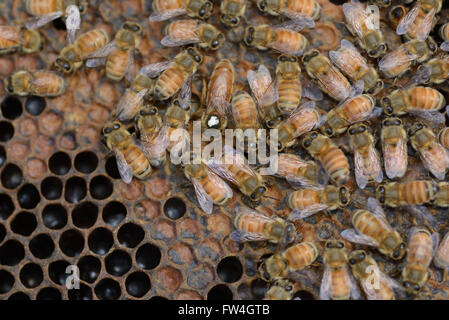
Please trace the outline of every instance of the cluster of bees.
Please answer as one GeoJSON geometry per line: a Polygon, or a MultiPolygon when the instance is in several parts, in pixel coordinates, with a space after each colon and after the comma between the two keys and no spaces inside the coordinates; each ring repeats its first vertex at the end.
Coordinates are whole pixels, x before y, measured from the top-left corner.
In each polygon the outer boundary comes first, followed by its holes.
{"type": "MultiPolygon", "coordinates": [[[[255,210],[267,191],[266,178],[248,164],[245,155],[225,145],[225,154],[235,159],[232,164],[202,161],[183,165],[184,173],[194,186],[199,205],[205,213],[211,214],[215,205],[222,206],[234,196],[231,184],[240,192],[248,207],[237,207],[234,220],[235,231],[229,236],[236,242],[267,241],[279,245],[280,251],[260,263],[259,275],[271,284],[266,299],[289,299],[293,298],[292,283],[301,271],[310,266],[322,255],[324,268],[320,292],[321,299],[358,299],[362,298],[356,278],[368,299],[394,299],[409,294],[418,296],[426,284],[430,263],[446,271],[449,267],[449,233],[439,242],[439,234],[430,232],[435,221],[426,206],[449,207],[449,183],[444,181],[449,165],[449,128],[444,128],[436,135],[432,129],[446,122],[443,110],[446,104],[443,94],[430,85],[444,83],[449,77],[449,55],[443,52],[449,49],[449,24],[442,25],[439,32],[442,43],[438,44],[429,35],[439,20],[438,15],[442,8],[442,0],[415,0],[393,6],[389,0],[373,1],[385,14],[404,42],[396,48],[389,48],[381,28],[371,28],[375,21],[362,4],[354,0],[343,5],[346,27],[354,37],[342,40],[340,46],[326,55],[310,47],[309,40],[300,32],[305,28],[313,28],[322,8],[316,0],[254,0],[261,14],[284,17],[285,22],[275,25],[247,25],[241,40],[248,47],[279,53],[274,80],[266,65],[247,72],[248,90],[235,90],[236,70],[229,59],[218,60],[207,82],[204,78],[201,98],[191,94],[205,52],[218,49],[226,43],[225,34],[206,20],[212,15],[214,4],[207,0],[154,0],[150,21],[168,21],[160,44],[169,47],[184,47],[172,60],[146,65],[136,72],[134,61],[135,50],[142,38],[143,28],[138,22],[126,21],[111,42],[105,30],[95,29],[74,37],[87,6],[84,0],[46,1],[24,0],[25,11],[35,17],[23,27],[0,26],[0,53],[31,53],[42,49],[42,39],[36,28],[58,17],[65,17],[69,43],[60,53],[54,64],[56,71],[17,71],[4,81],[8,94],[54,97],[62,94],[67,87],[64,75],[71,74],[83,66],[92,67],[104,66],[106,76],[112,81],[126,80],[129,85],[102,130],[105,144],[116,156],[118,169],[124,182],[130,183],[133,177],[144,179],[166,162],[166,155],[178,141],[170,141],[170,133],[179,128],[188,128],[194,116],[199,114],[203,128],[278,129],[278,169],[275,176],[289,182],[294,190],[288,193],[284,201],[291,210],[289,217],[267,216],[255,210]],[[380,253],[394,260],[405,259],[400,282],[386,275],[366,250],[356,250],[348,253],[342,240],[328,240],[323,251],[317,242],[299,242],[293,222],[320,212],[345,208],[352,203],[357,207],[350,216],[353,228],[342,231],[341,237],[353,243],[377,248],[380,253]],[[388,222],[382,206],[405,209],[424,225],[411,228],[407,242],[388,222]],[[407,142],[419,155],[424,168],[436,179],[418,180],[403,179],[408,169],[407,142]],[[375,147],[376,140],[369,120],[381,118],[380,141],[383,158],[375,147]],[[324,93],[335,102],[328,113],[319,107],[324,93]],[[310,161],[293,153],[291,148],[299,145],[309,153],[310,161]],[[357,187],[365,191],[357,193],[349,187],[352,166],[357,187]],[[410,127],[403,124],[403,114],[418,118],[410,127]],[[399,80],[413,68],[417,70],[404,85],[399,80]],[[164,116],[160,115],[158,103],[170,102],[164,116]],[[372,189],[374,194],[369,198],[362,193],[372,189]],[[353,154],[353,166],[347,156],[347,150],[353,154]],[[136,129],[132,135],[130,126],[136,129]]],[[[222,0],[219,6],[219,20],[225,27],[231,29],[243,24],[247,2],[243,0],[222,0]]]]}

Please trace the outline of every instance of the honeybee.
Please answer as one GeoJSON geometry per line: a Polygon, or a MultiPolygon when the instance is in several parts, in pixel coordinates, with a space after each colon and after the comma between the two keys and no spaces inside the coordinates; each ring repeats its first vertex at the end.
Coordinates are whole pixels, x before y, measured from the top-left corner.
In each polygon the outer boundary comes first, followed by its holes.
{"type": "Polygon", "coordinates": [[[383,81],[379,79],[379,76],[375,68],[371,66],[350,41],[343,39],[341,42],[341,46],[335,51],[329,51],[329,57],[334,64],[347,76],[354,82],[363,80],[364,84],[364,91],[370,94],[374,95],[383,89],[384,85],[383,81]]]}
{"type": "Polygon", "coordinates": [[[380,206],[376,199],[370,197],[367,202],[367,207],[370,211],[360,209],[353,212],[351,219],[354,229],[346,229],[341,234],[342,237],[349,241],[378,248],[381,253],[395,260],[399,260],[402,259],[406,251],[406,246],[400,234],[394,229],[390,225],[387,221],[384,210],[380,206]]]}
{"type": "Polygon", "coordinates": [[[382,182],[383,178],[383,174],[381,166],[381,161],[374,144],[374,139],[372,135],[368,130],[367,124],[355,124],[350,127],[348,131],[350,136],[350,146],[354,153],[355,178],[358,186],[363,190],[371,179],[378,183],[382,182]]]}
{"type": "Polygon", "coordinates": [[[445,182],[439,182],[438,185],[438,190],[432,203],[437,206],[442,207],[449,207],[449,183],[445,182]]]}
{"type": "Polygon", "coordinates": [[[354,35],[358,37],[359,44],[368,54],[372,58],[377,58],[383,55],[387,52],[387,45],[382,32],[379,28],[375,28],[375,26],[378,22],[375,14],[369,15],[367,12],[358,1],[353,1],[350,3],[343,3],[343,12],[345,16],[347,29],[354,35]]]}
{"type": "Polygon", "coordinates": [[[45,70],[29,71],[22,70],[15,72],[5,80],[5,88],[8,93],[21,96],[25,96],[30,95],[46,97],[53,97],[58,96],[64,93],[67,87],[66,80],[59,73],[45,70]]]}
{"type": "Polygon", "coordinates": [[[44,40],[39,32],[34,30],[29,30],[23,29],[19,27],[13,26],[0,26],[0,54],[13,53],[18,52],[28,54],[37,52],[42,49],[44,44],[44,40]]]}
{"type": "MultiPolygon", "coordinates": [[[[159,100],[167,100],[177,94],[187,79],[196,73],[198,66],[203,62],[203,57],[199,50],[193,47],[190,47],[175,56],[171,62],[167,64],[159,64],[161,73],[155,82],[153,92],[155,98],[159,100]]],[[[154,65],[148,65],[148,68],[152,69],[151,73],[156,72],[157,68],[153,68],[154,65]]]]}
{"type": "Polygon", "coordinates": [[[249,197],[251,201],[259,201],[266,191],[263,180],[259,173],[250,168],[243,154],[240,153],[227,145],[224,145],[224,152],[221,159],[210,158],[207,163],[210,169],[223,178],[231,182],[239,188],[239,189],[244,195],[249,197]]]}
{"type": "Polygon", "coordinates": [[[449,128],[447,127],[441,130],[438,135],[438,140],[442,146],[446,148],[447,149],[449,149],[449,128]]]}
{"type": "Polygon", "coordinates": [[[220,9],[220,20],[225,26],[233,28],[239,25],[242,17],[244,16],[246,8],[246,0],[225,0],[221,2],[220,9]]]}
{"type": "Polygon", "coordinates": [[[68,42],[72,43],[75,38],[75,31],[80,28],[81,19],[80,15],[86,13],[88,6],[88,2],[84,0],[23,0],[25,11],[29,14],[36,17],[26,23],[26,28],[31,29],[35,29],[63,16],[65,17],[65,22],[68,34],[68,42]]]}
{"type": "Polygon", "coordinates": [[[103,127],[103,134],[107,146],[115,155],[119,173],[123,181],[128,184],[131,182],[133,175],[140,179],[143,179],[149,176],[152,172],[152,168],[149,161],[145,155],[139,142],[117,121],[109,122],[103,127]]]}
{"type": "Polygon", "coordinates": [[[244,41],[248,47],[255,47],[259,50],[266,50],[271,49],[286,54],[296,56],[301,56],[305,51],[308,46],[308,39],[300,33],[298,32],[305,27],[313,27],[313,25],[293,20],[274,26],[267,25],[267,24],[255,26],[250,26],[245,29],[244,41]]]}
{"type": "Polygon", "coordinates": [[[307,74],[316,81],[321,90],[334,99],[340,101],[346,99],[351,93],[351,85],[344,75],[339,71],[335,67],[326,56],[322,55],[318,50],[312,50],[304,54],[302,58],[307,74]]]}
{"type": "Polygon", "coordinates": [[[391,8],[388,13],[388,22],[389,20],[391,24],[394,29],[396,29],[400,22],[408,12],[408,8],[403,5],[396,5],[391,8]]]}
{"type": "Polygon", "coordinates": [[[268,241],[283,246],[292,242],[296,237],[296,231],[293,224],[278,217],[269,217],[246,207],[236,206],[236,215],[233,222],[236,229],[230,235],[230,239],[237,242],[256,241],[268,241]]]}
{"type": "Polygon", "coordinates": [[[447,273],[449,269],[449,231],[444,237],[441,242],[436,252],[434,259],[434,265],[444,270],[443,280],[447,279],[447,273]]]}
{"type": "Polygon", "coordinates": [[[283,119],[276,104],[277,98],[276,82],[272,80],[270,72],[264,65],[260,65],[257,71],[249,70],[247,73],[247,79],[253,95],[257,102],[257,104],[260,114],[264,121],[264,123],[269,129],[276,127],[283,119]]]}
{"type": "Polygon", "coordinates": [[[202,120],[205,128],[224,129],[227,125],[227,115],[229,112],[229,106],[235,78],[235,70],[231,61],[227,59],[223,59],[216,64],[208,85],[206,105],[207,107],[206,111],[203,115],[202,120]]]}
{"type": "Polygon", "coordinates": [[[366,295],[368,300],[395,300],[395,289],[402,291],[402,288],[398,282],[382,272],[374,259],[363,250],[355,250],[349,256],[349,263],[351,266],[352,272],[357,280],[359,280],[361,286],[366,295]]]}
{"type": "Polygon", "coordinates": [[[168,108],[165,115],[168,125],[173,128],[184,128],[187,126],[191,116],[195,111],[192,107],[192,103],[191,96],[192,98],[191,89],[191,78],[188,78],[181,89],[176,99],[174,99],[168,108]]]}
{"type": "Polygon", "coordinates": [[[283,15],[293,20],[298,20],[306,18],[310,18],[314,20],[320,19],[321,11],[321,7],[319,3],[315,0],[292,0],[288,1],[284,0],[257,0],[257,6],[259,10],[265,13],[276,16],[283,15]]]}
{"type": "Polygon", "coordinates": [[[434,199],[438,189],[437,184],[431,180],[416,180],[399,183],[400,182],[391,182],[378,186],[376,190],[376,199],[382,204],[392,207],[397,207],[411,205],[421,205],[430,202],[434,199]]]}
{"type": "Polygon", "coordinates": [[[385,170],[387,176],[391,179],[403,177],[407,170],[408,163],[407,148],[407,135],[400,119],[398,118],[386,118],[382,123],[381,139],[385,170]]]}
{"type": "Polygon", "coordinates": [[[446,23],[440,27],[439,32],[440,37],[445,41],[440,45],[440,49],[444,51],[449,51],[449,23],[446,23]]]}
{"type": "Polygon", "coordinates": [[[121,29],[117,33],[113,41],[94,52],[88,55],[89,58],[86,63],[86,66],[93,67],[105,65],[106,75],[108,78],[114,81],[121,81],[126,75],[126,79],[131,82],[134,77],[134,58],[135,48],[140,42],[143,31],[141,25],[135,22],[128,21],[124,23],[121,29]]]}
{"type": "Polygon", "coordinates": [[[438,141],[433,131],[421,123],[415,123],[409,130],[409,134],[412,147],[418,152],[425,167],[439,180],[444,180],[446,172],[449,167],[449,153],[438,141]]]}
{"type": "Polygon", "coordinates": [[[74,72],[82,66],[83,62],[87,55],[96,51],[106,45],[109,41],[109,37],[105,30],[101,29],[95,29],[82,34],[72,43],[64,48],[63,48],[55,62],[55,68],[59,71],[66,74],[74,72]]]}
{"type": "Polygon", "coordinates": [[[421,63],[429,59],[438,48],[434,40],[430,37],[425,41],[415,40],[411,40],[403,44],[393,51],[385,55],[379,62],[379,68],[387,78],[392,78],[400,76],[410,69],[410,68],[415,62],[421,63]]]}
{"type": "Polygon", "coordinates": [[[327,118],[326,122],[323,128],[323,131],[326,135],[331,136],[337,135],[345,132],[350,125],[361,121],[367,120],[372,117],[379,115],[381,111],[380,108],[375,108],[375,100],[371,95],[363,94],[348,99],[329,111],[326,118],[327,118]]]}
{"type": "Polygon", "coordinates": [[[324,210],[328,210],[330,211],[347,206],[350,201],[350,195],[349,191],[345,186],[337,187],[330,185],[323,188],[307,188],[298,190],[290,193],[287,198],[287,204],[292,210],[292,211],[288,218],[295,221],[296,220],[303,219],[313,214],[324,210]]]}
{"type": "Polygon", "coordinates": [[[279,124],[275,127],[278,131],[278,144],[277,148],[279,152],[280,151],[287,147],[291,146],[296,142],[298,137],[310,131],[319,127],[325,120],[325,116],[321,116],[315,108],[315,102],[311,101],[307,102],[300,107],[295,110],[288,118],[279,124]]]}
{"type": "Polygon", "coordinates": [[[439,238],[439,234],[437,233],[431,234],[425,227],[413,227],[410,232],[408,240],[408,252],[404,267],[401,276],[402,285],[409,294],[418,294],[425,284],[428,278],[428,269],[438,246],[439,238]]]}
{"type": "Polygon", "coordinates": [[[146,105],[141,108],[136,118],[136,127],[140,135],[140,139],[142,144],[142,151],[144,151],[147,158],[152,166],[159,167],[165,163],[166,159],[166,150],[169,143],[169,134],[167,126],[164,125],[156,107],[150,105],[146,105]]]}
{"type": "Polygon", "coordinates": [[[185,14],[192,18],[208,19],[211,15],[213,10],[213,2],[206,0],[154,0],[152,4],[153,12],[150,16],[149,19],[150,22],[163,21],[185,14]]]}
{"type": "Polygon", "coordinates": [[[282,279],[273,282],[268,290],[265,295],[264,300],[291,300],[293,296],[293,283],[286,279],[282,279]]]}
{"type": "Polygon", "coordinates": [[[413,78],[412,81],[416,83],[430,83],[441,84],[449,78],[449,55],[445,54],[432,59],[428,61],[424,64],[418,67],[416,74],[413,78]]]}
{"type": "Polygon", "coordinates": [[[315,131],[306,134],[302,141],[302,145],[310,154],[314,158],[320,162],[331,179],[340,184],[345,184],[349,178],[349,163],[344,153],[327,137],[315,131]]]}
{"type": "Polygon", "coordinates": [[[444,121],[444,116],[438,111],[445,106],[446,101],[443,95],[435,88],[418,86],[405,89],[399,89],[395,90],[385,97],[381,99],[380,103],[387,115],[402,115],[408,113],[418,116],[427,120],[440,123],[444,121]]]}
{"type": "Polygon", "coordinates": [[[166,27],[164,32],[165,34],[164,38],[161,40],[161,44],[167,47],[171,47],[182,46],[192,44],[198,44],[199,47],[205,49],[217,50],[223,45],[226,40],[224,34],[213,25],[192,19],[185,19],[172,22],[166,27]]]}
{"type": "Polygon", "coordinates": [[[425,40],[435,25],[437,21],[435,15],[441,10],[442,6],[442,0],[417,0],[417,5],[406,14],[399,23],[396,30],[397,34],[404,35],[406,39],[417,39],[422,41],[425,40]]]}
{"type": "Polygon", "coordinates": [[[326,242],[323,258],[325,268],[320,288],[320,300],[347,300],[351,298],[355,300],[360,299],[360,293],[354,278],[349,269],[347,264],[348,260],[347,252],[342,241],[330,240],[326,242]]]}
{"type": "Polygon", "coordinates": [[[275,253],[261,263],[258,269],[260,277],[268,282],[290,277],[295,273],[302,270],[313,263],[319,255],[318,247],[312,242],[302,242],[292,246],[280,253],[275,253]]]}
{"type": "Polygon", "coordinates": [[[290,114],[298,108],[302,95],[302,85],[300,80],[301,70],[298,61],[298,57],[282,55],[278,58],[278,64],[276,69],[277,81],[277,90],[278,98],[277,105],[280,111],[285,114],[290,114]]]}
{"type": "Polygon", "coordinates": [[[324,184],[327,177],[320,167],[313,161],[306,161],[302,160],[299,156],[293,154],[285,153],[278,154],[277,170],[275,175],[284,178],[291,184],[295,186],[297,185],[304,186],[320,186],[324,184]]]}
{"type": "Polygon", "coordinates": [[[245,91],[237,91],[233,96],[231,102],[233,119],[236,127],[244,130],[247,129],[258,129],[260,126],[258,115],[258,110],[255,102],[253,98],[245,91]]]}
{"type": "Polygon", "coordinates": [[[222,206],[233,196],[233,192],[226,182],[225,182],[218,176],[210,170],[202,160],[200,163],[189,163],[184,166],[184,174],[192,183],[200,206],[205,213],[212,214],[213,206],[215,204],[222,206]]]}

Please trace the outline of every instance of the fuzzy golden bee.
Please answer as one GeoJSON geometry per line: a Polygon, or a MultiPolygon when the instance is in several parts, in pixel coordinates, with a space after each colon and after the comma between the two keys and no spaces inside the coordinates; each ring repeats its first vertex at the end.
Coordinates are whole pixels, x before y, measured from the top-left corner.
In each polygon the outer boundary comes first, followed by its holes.
{"type": "Polygon", "coordinates": [[[413,227],[410,231],[408,241],[408,252],[403,270],[401,276],[402,285],[409,294],[417,294],[420,292],[427,281],[428,277],[428,269],[431,263],[439,242],[439,234],[437,233],[431,234],[425,227],[413,227]]]}
{"type": "Polygon", "coordinates": [[[379,62],[379,70],[381,70],[385,77],[390,78],[401,76],[411,68],[415,64],[424,62],[431,58],[431,57],[437,49],[437,45],[433,39],[430,37],[425,41],[415,40],[411,40],[403,44],[391,52],[382,57],[382,58],[379,62]]]}
{"type": "Polygon", "coordinates": [[[208,86],[206,106],[206,110],[202,118],[204,128],[224,129],[227,125],[227,115],[229,112],[229,107],[235,79],[235,70],[231,61],[227,59],[223,59],[216,64],[212,73],[208,86]]]}
{"type": "Polygon", "coordinates": [[[236,128],[244,129],[258,129],[260,126],[258,115],[258,110],[255,102],[253,98],[245,91],[238,91],[232,96],[231,105],[233,118],[236,128]]]}
{"type": "Polygon", "coordinates": [[[210,24],[199,21],[201,20],[187,19],[172,21],[164,30],[165,35],[161,42],[161,44],[167,47],[173,47],[193,44],[197,44],[200,48],[205,49],[218,50],[225,42],[225,35],[214,26],[210,24]]]}
{"type": "Polygon", "coordinates": [[[375,27],[378,23],[376,15],[368,15],[368,13],[358,1],[354,1],[343,4],[343,12],[345,16],[347,27],[352,34],[358,38],[358,43],[367,53],[372,58],[379,58],[387,52],[387,45],[383,34],[380,28],[375,27]]]}
{"type": "Polygon", "coordinates": [[[291,146],[297,142],[297,138],[306,133],[310,131],[319,127],[325,120],[325,116],[320,115],[320,114],[315,108],[315,102],[311,101],[312,102],[307,102],[298,108],[285,120],[279,124],[275,127],[278,131],[278,143],[277,147],[278,151],[291,146]]]}
{"type": "Polygon", "coordinates": [[[212,13],[213,9],[213,2],[206,0],[154,0],[152,3],[152,7],[153,11],[149,18],[149,22],[155,22],[168,20],[175,17],[182,15],[186,15],[192,18],[206,19],[210,17],[212,13]]]}
{"type": "Polygon", "coordinates": [[[289,219],[294,220],[303,219],[315,213],[325,210],[335,210],[339,208],[342,208],[348,205],[350,201],[350,195],[349,190],[345,187],[337,187],[330,185],[323,188],[304,188],[290,193],[287,198],[287,204],[293,210],[289,216],[289,219]]]}
{"type": "Polygon", "coordinates": [[[321,12],[321,7],[318,1],[314,0],[257,0],[257,6],[259,10],[265,13],[276,16],[280,15],[284,15],[290,19],[295,20],[303,19],[306,17],[316,20],[320,18],[321,12]]]}
{"type": "Polygon", "coordinates": [[[317,258],[319,254],[319,248],[312,242],[302,242],[292,246],[280,253],[276,253],[262,262],[259,267],[259,274],[265,281],[270,282],[292,277],[292,273],[294,273],[302,270],[313,263],[317,258]]]}
{"type": "Polygon", "coordinates": [[[226,26],[232,28],[236,27],[240,24],[241,20],[245,13],[246,7],[246,0],[222,0],[220,7],[220,21],[226,26]]]}
{"type": "Polygon", "coordinates": [[[400,22],[408,12],[408,8],[403,5],[397,5],[392,7],[391,7],[389,11],[387,16],[388,20],[394,29],[396,29],[400,22]]]}
{"type": "Polygon", "coordinates": [[[422,41],[426,39],[433,28],[437,22],[436,15],[442,8],[442,0],[418,0],[415,7],[410,10],[401,20],[398,25],[396,29],[397,34],[402,35],[408,40],[413,39],[417,39],[422,41]]]}
{"type": "Polygon", "coordinates": [[[364,91],[370,94],[374,95],[383,89],[384,85],[383,81],[380,78],[375,68],[369,64],[366,59],[362,56],[354,45],[350,41],[343,39],[340,46],[337,50],[329,52],[329,57],[334,64],[352,81],[355,82],[363,80],[364,86],[364,91]]]}
{"type": "Polygon", "coordinates": [[[438,190],[437,184],[431,180],[412,180],[414,181],[400,182],[390,182],[379,186],[376,190],[376,197],[381,204],[384,204],[390,207],[397,207],[411,205],[420,205],[431,202],[435,197],[438,190]]]}
{"type": "Polygon", "coordinates": [[[367,202],[367,207],[369,210],[360,209],[352,212],[351,219],[354,229],[346,229],[340,235],[347,240],[356,243],[376,247],[383,254],[395,260],[400,260],[405,255],[406,249],[406,245],[401,236],[395,229],[393,229],[387,221],[385,213],[375,198],[369,198],[367,202]]]}
{"type": "Polygon", "coordinates": [[[184,166],[184,175],[192,182],[197,198],[198,202],[203,211],[208,214],[212,214],[213,206],[214,204],[222,206],[230,199],[232,198],[233,194],[232,190],[227,183],[209,169],[203,161],[199,161],[199,163],[189,163],[184,166]]]}
{"type": "Polygon", "coordinates": [[[409,130],[409,134],[412,147],[417,151],[425,167],[439,180],[444,180],[446,172],[449,168],[449,153],[438,141],[433,131],[422,123],[415,123],[409,130]]]}
{"type": "Polygon", "coordinates": [[[139,45],[143,33],[142,26],[135,22],[128,21],[124,23],[121,29],[117,33],[114,40],[100,49],[88,55],[89,58],[86,62],[86,66],[93,67],[105,65],[106,75],[108,78],[114,81],[121,81],[125,76],[127,80],[131,82],[134,78],[134,58],[135,48],[139,45]]]}
{"type": "Polygon", "coordinates": [[[114,154],[116,158],[118,170],[121,177],[125,183],[129,184],[134,176],[140,179],[143,179],[149,176],[152,172],[152,168],[149,161],[142,150],[142,147],[138,141],[123,127],[121,123],[116,121],[105,123],[102,131],[106,145],[114,154]]]}
{"type": "Polygon", "coordinates": [[[326,242],[323,256],[324,268],[323,278],[321,282],[320,291],[320,300],[347,300],[351,298],[355,300],[360,299],[360,293],[354,278],[351,273],[348,267],[348,255],[343,242],[335,240],[330,240],[326,242]]]}
{"type": "Polygon", "coordinates": [[[265,295],[264,300],[291,300],[293,296],[293,283],[290,281],[286,279],[282,279],[273,282],[268,290],[265,295]]]}
{"type": "Polygon", "coordinates": [[[230,234],[230,238],[234,241],[238,242],[257,241],[268,241],[283,246],[292,242],[296,237],[296,231],[293,224],[278,217],[269,217],[246,207],[236,206],[236,214],[233,221],[236,229],[230,234]]]}
{"type": "Polygon", "coordinates": [[[38,31],[34,30],[28,30],[15,26],[0,26],[0,54],[13,53],[17,52],[27,54],[34,53],[39,51],[43,49],[44,43],[44,39],[38,31]]]}
{"type": "Polygon", "coordinates": [[[438,190],[436,193],[435,197],[432,202],[434,206],[443,207],[449,207],[449,183],[447,182],[439,182],[438,185],[438,190]]]}
{"type": "Polygon", "coordinates": [[[348,132],[350,136],[350,146],[354,153],[354,170],[356,182],[360,189],[364,189],[370,181],[374,181],[378,183],[382,182],[383,176],[380,157],[375,147],[374,139],[372,135],[368,130],[368,126],[362,123],[353,125],[349,128],[348,132]]]}
{"type": "Polygon", "coordinates": [[[407,134],[402,124],[402,121],[398,118],[388,118],[382,121],[381,140],[385,171],[387,176],[391,179],[403,177],[407,170],[408,163],[407,146],[407,134]]]}
{"type": "Polygon", "coordinates": [[[399,283],[381,271],[375,260],[363,250],[357,250],[350,253],[349,258],[349,262],[353,274],[360,284],[368,300],[395,300],[395,290],[402,291],[403,290],[399,283]]]}
{"type": "Polygon", "coordinates": [[[340,104],[329,111],[326,117],[326,122],[322,130],[328,136],[332,136],[344,133],[349,126],[357,122],[365,121],[372,117],[379,115],[381,111],[379,108],[375,108],[375,100],[371,95],[363,94],[347,99],[340,104]]]}
{"type": "Polygon", "coordinates": [[[26,11],[29,15],[36,16],[25,24],[28,29],[36,29],[50,22],[59,18],[64,17],[67,30],[69,43],[73,42],[76,30],[80,28],[81,20],[80,15],[86,13],[88,6],[88,1],[84,0],[22,0],[26,11]]]}
{"type": "Polygon", "coordinates": [[[277,105],[280,112],[289,115],[296,110],[302,97],[302,85],[300,80],[301,70],[298,61],[298,57],[282,55],[278,59],[278,64],[276,70],[277,89],[278,99],[277,105]]]}
{"type": "Polygon", "coordinates": [[[238,187],[240,191],[252,201],[257,202],[263,197],[267,189],[264,184],[264,181],[259,173],[255,172],[247,163],[247,161],[243,154],[238,152],[227,145],[224,145],[224,148],[222,158],[217,161],[217,159],[211,158],[206,164],[217,174],[223,178],[231,182],[238,187]]]}
{"type": "Polygon", "coordinates": [[[442,54],[428,61],[422,65],[418,67],[416,74],[412,79],[413,82],[418,83],[422,83],[426,84],[429,83],[440,84],[449,79],[449,55],[445,54],[442,54]]]}
{"type": "Polygon", "coordinates": [[[5,88],[8,93],[11,94],[22,96],[32,95],[46,97],[55,97],[64,93],[67,87],[67,83],[63,76],[56,72],[44,70],[30,71],[20,70],[22,71],[16,71],[5,80],[5,88]]]}
{"type": "Polygon", "coordinates": [[[317,50],[312,50],[306,53],[305,53],[302,59],[306,71],[310,78],[314,79],[321,90],[337,101],[343,100],[350,96],[352,88],[350,83],[344,75],[333,65],[329,59],[317,50]]]}
{"type": "Polygon", "coordinates": [[[433,262],[434,260],[434,265],[444,270],[443,278],[444,282],[447,278],[447,274],[449,270],[449,232],[447,232],[445,236],[443,238],[437,250],[433,262]]]}
{"type": "Polygon", "coordinates": [[[95,29],[82,34],[72,43],[64,48],[63,48],[58,57],[55,61],[55,68],[59,71],[66,74],[74,72],[82,66],[83,62],[87,55],[96,51],[105,46],[109,41],[109,37],[106,31],[102,29],[95,29]]]}
{"type": "Polygon", "coordinates": [[[260,50],[266,50],[271,49],[288,55],[299,56],[305,52],[308,46],[308,39],[300,33],[298,32],[306,26],[298,22],[292,20],[279,25],[271,26],[266,24],[255,26],[248,26],[245,30],[244,41],[248,47],[254,47],[260,50]]]}
{"type": "Polygon", "coordinates": [[[332,180],[340,184],[345,184],[349,179],[349,163],[347,158],[341,149],[340,149],[327,137],[317,132],[310,132],[305,135],[302,141],[302,146],[309,152],[311,156],[319,161],[332,180]]]}

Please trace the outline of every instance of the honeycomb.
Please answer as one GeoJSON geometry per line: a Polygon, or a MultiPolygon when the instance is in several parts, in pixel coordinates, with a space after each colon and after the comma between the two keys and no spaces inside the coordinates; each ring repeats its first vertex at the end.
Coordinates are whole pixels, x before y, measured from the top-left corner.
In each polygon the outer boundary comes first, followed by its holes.
{"type": "MultiPolygon", "coordinates": [[[[207,215],[199,208],[193,188],[178,167],[168,163],[145,180],[134,180],[128,185],[121,181],[115,159],[101,142],[101,129],[125,88],[124,84],[107,81],[101,68],[83,68],[67,78],[69,88],[61,97],[53,98],[7,96],[0,84],[1,117],[0,121],[0,299],[16,300],[167,299],[262,299],[269,284],[257,277],[257,265],[261,258],[273,253],[277,249],[271,245],[250,243],[238,244],[230,239],[234,207],[242,201],[238,195],[225,207],[215,207],[213,215],[207,215]],[[69,290],[65,286],[67,277],[66,268],[75,264],[80,270],[80,288],[69,290]]],[[[145,34],[139,47],[136,62],[140,66],[173,57],[179,48],[166,49],[160,45],[164,23],[148,23],[151,0],[90,0],[87,14],[83,17],[81,31],[102,27],[112,36],[126,19],[136,20],[144,26],[145,34]]],[[[214,15],[208,21],[226,32],[227,43],[216,52],[207,52],[199,73],[209,76],[217,59],[226,58],[234,62],[238,75],[237,83],[245,83],[246,72],[261,63],[275,70],[277,54],[247,49],[242,42],[243,26],[226,31],[214,15]]],[[[0,78],[4,79],[15,70],[49,68],[65,44],[66,31],[63,20],[58,20],[41,30],[46,40],[45,49],[37,54],[0,56],[0,78]]],[[[324,9],[315,29],[305,32],[313,47],[326,51],[336,48],[343,37],[349,36],[340,5],[345,1],[318,0],[324,9]]],[[[296,223],[297,232],[303,240],[320,242],[339,237],[339,233],[350,225],[350,207],[327,214],[318,214],[296,223]]],[[[277,214],[287,216],[288,210],[281,202],[290,186],[279,180],[268,180],[268,197],[257,209],[269,215],[277,214]]],[[[318,298],[323,268],[306,269],[302,276],[304,281],[295,283],[295,296],[305,300],[318,298]]],[[[0,0],[0,24],[25,21],[30,17],[24,12],[21,0],[0,0]]],[[[442,282],[442,271],[432,267],[428,286],[431,299],[446,299],[449,292],[447,283],[442,282]]],[[[415,222],[399,210],[388,210],[388,221],[404,235],[415,222]]],[[[252,1],[248,1],[246,23],[273,23],[274,18],[260,14],[252,1]]],[[[369,251],[389,275],[399,275],[402,266],[373,251],[369,251]]],[[[442,234],[447,230],[447,211],[433,209],[442,234]]],[[[385,30],[390,47],[398,46],[402,40],[392,31],[385,30]]],[[[332,102],[325,99],[319,107],[330,108],[332,102]]],[[[298,148],[293,151],[307,158],[305,151],[298,148]]],[[[411,175],[417,174],[412,162],[411,175]]],[[[219,10],[216,0],[213,9],[219,10]]],[[[417,156],[410,150],[411,159],[417,156]]],[[[346,242],[348,248],[357,247],[346,242]]]]}

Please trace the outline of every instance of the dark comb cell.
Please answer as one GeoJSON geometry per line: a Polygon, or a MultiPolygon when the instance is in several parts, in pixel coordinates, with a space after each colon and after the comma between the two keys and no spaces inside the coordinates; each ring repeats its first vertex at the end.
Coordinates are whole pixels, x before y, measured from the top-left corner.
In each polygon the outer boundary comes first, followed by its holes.
{"type": "Polygon", "coordinates": [[[60,198],[62,194],[63,185],[61,180],[59,178],[55,177],[47,177],[42,181],[41,186],[41,192],[44,197],[49,200],[55,200],[60,198]]]}
{"type": "Polygon", "coordinates": [[[175,197],[174,197],[167,200],[164,205],[164,211],[165,215],[171,219],[175,220],[180,218],[185,214],[186,210],[186,206],[183,200],[179,198],[175,197]]]}
{"type": "Polygon", "coordinates": [[[49,164],[50,171],[57,175],[65,175],[70,170],[71,166],[71,160],[69,156],[64,152],[58,152],[54,154],[50,157],[49,164]]]}
{"type": "Polygon", "coordinates": [[[36,116],[40,115],[44,110],[46,106],[46,102],[44,98],[36,96],[32,96],[28,97],[25,103],[25,108],[29,114],[36,116]]]}
{"type": "Polygon", "coordinates": [[[0,121],[0,142],[6,142],[8,141],[13,137],[14,133],[14,128],[12,124],[6,121],[0,121]]]}
{"type": "Polygon", "coordinates": [[[22,113],[23,112],[22,105],[21,101],[16,97],[10,96],[11,97],[6,97],[3,101],[1,105],[1,108],[3,116],[7,119],[13,120],[19,117],[22,113]]]}
{"type": "Polygon", "coordinates": [[[226,257],[220,261],[217,267],[217,273],[221,280],[230,283],[238,281],[241,277],[243,272],[242,266],[239,259],[235,257],[226,257]]]}
{"type": "Polygon", "coordinates": [[[3,168],[1,175],[1,182],[4,187],[8,189],[14,189],[18,187],[22,182],[23,176],[22,171],[17,165],[10,163],[3,168]]]}
{"type": "Polygon", "coordinates": [[[40,201],[40,196],[38,191],[34,185],[30,184],[24,184],[19,190],[17,194],[18,201],[22,208],[27,209],[32,209],[36,207],[39,203],[40,201]]]}
{"type": "Polygon", "coordinates": [[[42,212],[42,216],[44,225],[49,228],[52,229],[60,229],[64,227],[67,223],[68,219],[67,216],[67,212],[65,208],[61,205],[59,204],[50,204],[46,206],[45,206],[42,212]]]}
{"type": "Polygon", "coordinates": [[[85,151],[80,153],[76,156],[74,161],[75,169],[83,173],[88,174],[92,172],[97,168],[98,164],[98,159],[94,152],[89,151],[85,151]]]}

